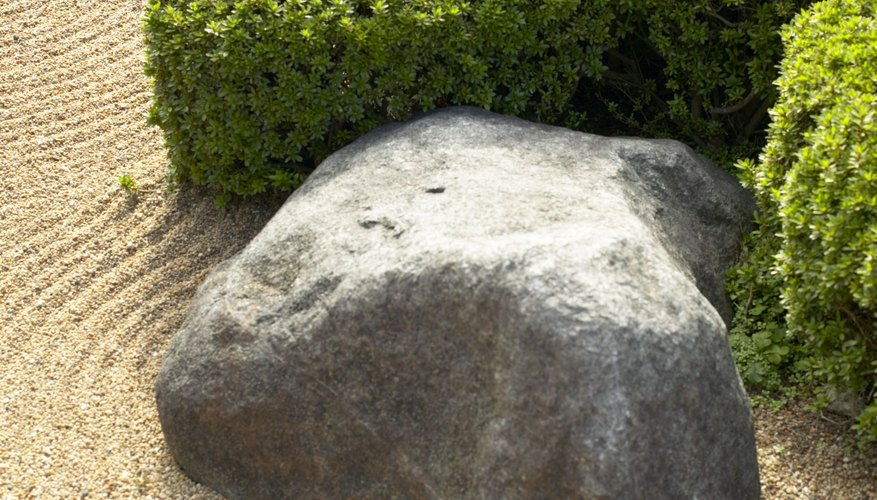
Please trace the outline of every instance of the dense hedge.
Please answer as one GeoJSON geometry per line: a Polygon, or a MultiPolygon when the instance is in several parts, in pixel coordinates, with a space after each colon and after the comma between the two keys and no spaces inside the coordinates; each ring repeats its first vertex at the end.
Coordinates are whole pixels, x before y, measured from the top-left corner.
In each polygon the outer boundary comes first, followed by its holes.
{"type": "Polygon", "coordinates": [[[776,30],[807,2],[803,0],[623,0],[284,0],[148,0],[144,24],[147,46],[146,72],[154,79],[154,100],[149,119],[163,128],[176,178],[217,187],[223,193],[254,194],[269,188],[288,189],[296,186],[323,157],[377,125],[438,106],[468,104],[582,130],[678,137],[706,150],[749,145],[764,126],[781,46],[776,30]]]}
{"type": "Polygon", "coordinates": [[[789,331],[815,351],[810,374],[843,392],[853,391],[866,403],[861,407],[857,426],[864,441],[877,439],[877,401],[874,396],[877,377],[877,203],[877,32],[876,3],[869,0],[825,0],[797,17],[782,35],[787,54],[780,69],[778,102],[773,109],[768,144],[757,162],[743,162],[745,182],[755,190],[762,212],[762,245],[773,247],[775,262],[755,262],[756,268],[775,268],[780,278],[789,331]]]}

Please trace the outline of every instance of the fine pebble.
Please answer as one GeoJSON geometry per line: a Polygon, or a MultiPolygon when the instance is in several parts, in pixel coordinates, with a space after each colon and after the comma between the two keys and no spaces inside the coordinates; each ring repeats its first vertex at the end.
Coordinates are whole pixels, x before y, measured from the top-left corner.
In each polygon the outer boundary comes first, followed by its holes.
{"type": "MultiPolygon", "coordinates": [[[[142,0],[0,0],[0,499],[39,498],[218,498],[212,491],[189,480],[178,470],[163,441],[153,398],[153,385],[164,350],[182,321],[195,290],[210,269],[242,248],[262,227],[283,201],[281,195],[235,203],[224,212],[215,210],[211,193],[190,187],[166,194],[167,157],[159,130],[144,123],[150,96],[148,80],[143,76],[142,0]],[[140,188],[134,196],[120,189],[119,176],[130,175],[140,188]]],[[[809,413],[799,404],[778,411],[756,410],[764,498],[877,499],[877,462],[848,452],[852,442],[842,428],[809,413]]]]}

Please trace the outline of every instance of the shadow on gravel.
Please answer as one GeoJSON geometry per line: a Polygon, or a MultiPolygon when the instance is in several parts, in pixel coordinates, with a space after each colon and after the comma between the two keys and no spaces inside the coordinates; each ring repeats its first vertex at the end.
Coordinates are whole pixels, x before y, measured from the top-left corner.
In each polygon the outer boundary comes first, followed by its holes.
{"type": "Polygon", "coordinates": [[[110,208],[113,212],[108,223],[130,228],[122,252],[114,256],[111,265],[118,274],[118,265],[131,267],[126,273],[130,278],[112,293],[134,296],[140,301],[128,314],[137,314],[129,323],[131,330],[118,338],[122,349],[134,349],[137,369],[142,369],[156,353],[163,354],[169,341],[181,325],[197,288],[215,266],[244,248],[259,232],[283,204],[290,193],[268,193],[255,197],[233,200],[223,210],[214,206],[215,192],[206,188],[181,184],[177,192],[168,195],[144,188],[135,196],[120,195],[110,208]]]}

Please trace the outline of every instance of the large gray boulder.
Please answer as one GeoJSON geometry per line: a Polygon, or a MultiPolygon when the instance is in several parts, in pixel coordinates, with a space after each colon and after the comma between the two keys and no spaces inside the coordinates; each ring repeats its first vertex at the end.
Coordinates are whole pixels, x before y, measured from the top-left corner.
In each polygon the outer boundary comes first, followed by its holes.
{"type": "Polygon", "coordinates": [[[470,108],[452,108],[375,131],[327,159],[243,252],[219,266],[200,288],[189,315],[166,356],[156,386],[160,422],[172,453],[188,475],[232,498],[614,499],[619,498],[757,499],[759,486],[752,416],[726,341],[722,272],[732,262],[741,232],[754,212],[751,198],[731,177],[678,142],[600,137],[539,125],[470,108]]]}

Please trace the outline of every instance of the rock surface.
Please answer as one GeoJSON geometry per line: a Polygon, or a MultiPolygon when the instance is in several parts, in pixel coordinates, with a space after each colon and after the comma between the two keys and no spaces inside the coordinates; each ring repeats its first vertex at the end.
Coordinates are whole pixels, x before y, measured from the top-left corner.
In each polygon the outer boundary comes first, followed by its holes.
{"type": "Polygon", "coordinates": [[[753,202],[731,177],[677,142],[605,138],[544,126],[468,108],[452,108],[375,131],[327,159],[244,251],[219,266],[202,285],[188,318],[167,354],[155,387],[161,423],[170,449],[187,474],[233,498],[758,498],[759,485],[752,417],[727,345],[722,314],[729,311],[722,292],[722,272],[733,260],[740,232],[752,216],[753,202]]]}

